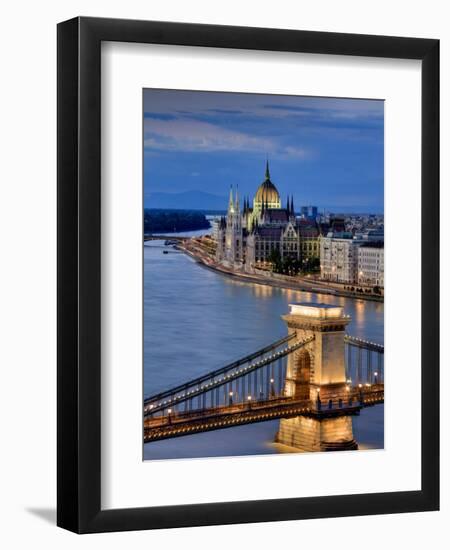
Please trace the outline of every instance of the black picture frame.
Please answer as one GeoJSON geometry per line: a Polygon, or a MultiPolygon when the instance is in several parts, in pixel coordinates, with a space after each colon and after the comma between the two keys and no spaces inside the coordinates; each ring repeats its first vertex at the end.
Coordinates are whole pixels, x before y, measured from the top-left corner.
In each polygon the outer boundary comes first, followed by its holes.
{"type": "Polygon", "coordinates": [[[179,23],[78,17],[58,24],[58,136],[58,278],[57,475],[57,525],[75,532],[84,533],[286,520],[438,510],[439,506],[439,40],[425,39],[179,23]],[[414,491],[216,503],[105,510],[101,510],[101,425],[100,406],[101,384],[101,299],[100,168],[101,164],[100,131],[101,124],[100,53],[102,41],[146,43],[392,58],[418,59],[422,61],[422,240],[421,339],[422,343],[421,408],[422,421],[421,432],[421,491],[414,491]]]}

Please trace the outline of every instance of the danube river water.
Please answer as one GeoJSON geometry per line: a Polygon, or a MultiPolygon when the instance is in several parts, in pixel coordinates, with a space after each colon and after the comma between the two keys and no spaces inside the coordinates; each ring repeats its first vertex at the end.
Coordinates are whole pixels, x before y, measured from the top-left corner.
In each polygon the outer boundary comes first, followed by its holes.
{"type": "MultiPolygon", "coordinates": [[[[203,267],[186,255],[164,245],[163,241],[150,241],[144,245],[144,397],[153,394],[220,367],[286,335],[286,327],[280,316],[288,312],[288,304],[294,302],[321,302],[341,305],[352,318],[348,331],[352,335],[380,343],[384,343],[384,305],[381,303],[281,289],[263,285],[238,282],[203,267]]],[[[279,421],[271,421],[144,444],[144,460],[212,456],[231,456],[285,452],[293,450],[273,443],[279,421]]],[[[354,436],[361,449],[383,448],[384,410],[382,404],[364,410],[353,421],[354,436]]]]}

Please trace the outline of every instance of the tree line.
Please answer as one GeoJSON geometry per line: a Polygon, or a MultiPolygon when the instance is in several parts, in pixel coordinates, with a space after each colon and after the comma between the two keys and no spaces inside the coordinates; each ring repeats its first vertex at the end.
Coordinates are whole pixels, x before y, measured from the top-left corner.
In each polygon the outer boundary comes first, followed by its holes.
{"type": "Polygon", "coordinates": [[[149,234],[159,232],[164,232],[166,233],[207,229],[211,226],[203,213],[195,211],[185,210],[162,210],[144,209],[144,233],[149,234]]]}
{"type": "Polygon", "coordinates": [[[279,249],[273,249],[270,254],[268,259],[272,264],[273,272],[286,275],[295,275],[303,273],[314,273],[320,271],[320,259],[315,257],[311,258],[305,258],[301,260],[287,256],[287,257],[282,258],[279,249]]]}

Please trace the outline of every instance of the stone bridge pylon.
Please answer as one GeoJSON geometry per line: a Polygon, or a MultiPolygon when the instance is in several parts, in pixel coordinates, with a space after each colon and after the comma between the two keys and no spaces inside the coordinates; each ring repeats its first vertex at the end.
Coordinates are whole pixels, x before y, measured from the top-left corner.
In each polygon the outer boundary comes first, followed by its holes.
{"type": "Polygon", "coordinates": [[[285,396],[300,399],[309,399],[313,404],[312,415],[280,420],[280,426],[277,435],[277,442],[306,451],[348,450],[358,449],[353,437],[352,424],[352,403],[349,397],[345,365],[345,344],[344,339],[346,327],[351,320],[350,316],[345,315],[342,307],[319,303],[290,304],[290,312],[282,317],[288,328],[288,333],[296,335],[293,343],[311,338],[310,342],[289,356],[288,360],[284,392],[285,396]]]}

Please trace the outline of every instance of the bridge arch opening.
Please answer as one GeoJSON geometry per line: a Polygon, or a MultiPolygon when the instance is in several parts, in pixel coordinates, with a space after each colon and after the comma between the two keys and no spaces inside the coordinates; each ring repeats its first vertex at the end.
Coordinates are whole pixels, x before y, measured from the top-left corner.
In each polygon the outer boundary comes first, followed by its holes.
{"type": "Polygon", "coordinates": [[[310,353],[304,349],[300,351],[295,359],[295,372],[294,376],[295,384],[295,398],[300,399],[309,399],[310,391],[311,372],[312,362],[310,353]]]}

